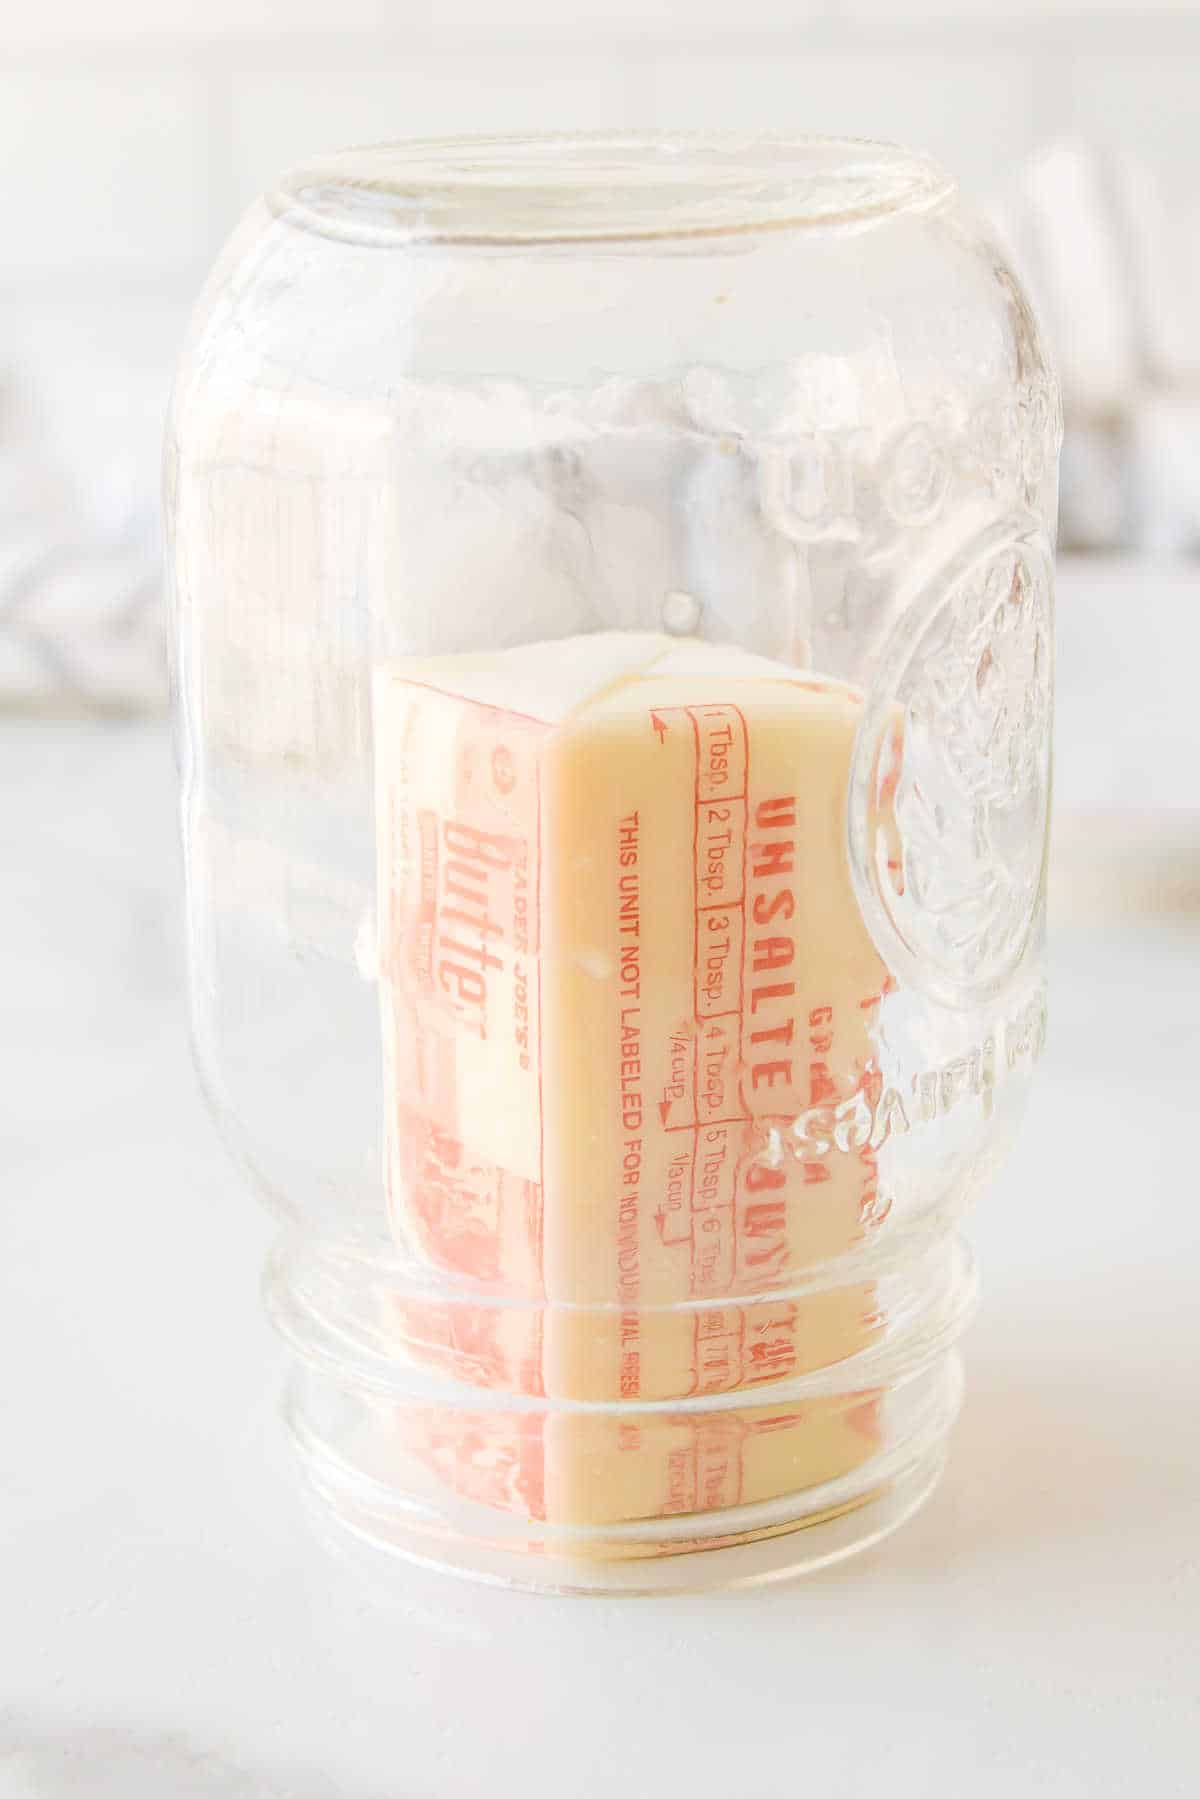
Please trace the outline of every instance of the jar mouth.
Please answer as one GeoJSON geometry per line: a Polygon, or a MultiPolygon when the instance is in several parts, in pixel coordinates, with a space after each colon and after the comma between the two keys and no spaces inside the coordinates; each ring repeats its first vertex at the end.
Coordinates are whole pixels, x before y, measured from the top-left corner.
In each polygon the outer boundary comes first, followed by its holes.
{"type": "Polygon", "coordinates": [[[763,134],[618,133],[585,135],[526,135],[395,142],[341,151],[305,163],[284,176],[267,198],[272,210],[300,228],[361,244],[397,245],[415,242],[488,245],[561,244],[726,236],[775,230],[851,228],[942,203],[955,185],[932,159],[889,143],[848,138],[763,134]]]}

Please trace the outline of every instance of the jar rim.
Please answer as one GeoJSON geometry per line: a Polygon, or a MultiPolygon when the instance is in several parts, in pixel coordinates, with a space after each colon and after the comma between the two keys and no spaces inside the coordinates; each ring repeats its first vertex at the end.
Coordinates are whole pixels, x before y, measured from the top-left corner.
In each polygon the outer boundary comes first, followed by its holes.
{"type": "Polygon", "coordinates": [[[266,196],[273,213],[304,230],[358,244],[384,247],[414,244],[543,246],[740,236],[764,231],[851,229],[938,205],[954,193],[954,181],[929,157],[880,140],[778,133],[630,132],[531,134],[394,141],[330,153],[294,167],[266,196]]]}

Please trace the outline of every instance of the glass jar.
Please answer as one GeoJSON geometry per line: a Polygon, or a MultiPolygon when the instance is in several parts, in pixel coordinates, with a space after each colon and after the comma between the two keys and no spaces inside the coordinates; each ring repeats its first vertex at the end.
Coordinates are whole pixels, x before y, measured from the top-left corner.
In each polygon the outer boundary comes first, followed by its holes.
{"type": "Polygon", "coordinates": [[[229,1142],[282,1221],[266,1298],[295,1356],[286,1412],[306,1474],[347,1527],[391,1550],[486,1578],[560,1589],[647,1589],[760,1579],[825,1562],[875,1540],[919,1505],[940,1471],[961,1385],[955,1348],[973,1293],[957,1220],[1010,1141],[1043,1039],[1043,879],[1049,795],[1058,394],[1027,301],[994,244],[934,164],[893,147],[849,141],[617,136],[396,145],[340,154],[294,172],[249,213],[212,275],[177,376],[167,454],[195,1045],[202,1081],[229,1142]]]}

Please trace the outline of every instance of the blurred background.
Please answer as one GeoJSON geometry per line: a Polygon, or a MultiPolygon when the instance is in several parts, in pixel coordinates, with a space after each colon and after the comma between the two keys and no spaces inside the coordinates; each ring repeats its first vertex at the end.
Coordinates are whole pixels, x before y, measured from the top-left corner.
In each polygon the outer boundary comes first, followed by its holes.
{"type": "Polygon", "coordinates": [[[160,707],[164,691],[158,564],[158,454],[167,383],[190,303],[217,248],[249,201],[285,165],[316,150],[401,135],[614,125],[808,129],[895,138],[935,152],[1003,229],[1057,350],[1067,407],[1061,538],[1069,552],[1180,563],[1188,594],[1200,549],[1200,199],[1195,183],[1200,6],[1167,0],[1151,13],[1126,0],[919,0],[899,11],[886,0],[693,0],[685,7],[663,0],[373,0],[43,0],[36,6],[5,5],[0,52],[0,198],[5,240],[0,306],[0,695],[9,702],[160,707]]]}

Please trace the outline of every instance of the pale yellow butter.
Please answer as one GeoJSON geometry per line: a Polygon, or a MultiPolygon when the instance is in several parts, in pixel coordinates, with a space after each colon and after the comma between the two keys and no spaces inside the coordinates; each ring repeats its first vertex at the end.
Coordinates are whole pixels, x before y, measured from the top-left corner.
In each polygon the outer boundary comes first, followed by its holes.
{"type": "Polygon", "coordinates": [[[565,1400],[627,1400],[631,1412],[551,1415],[475,1414],[469,1441],[449,1423],[423,1449],[461,1491],[559,1523],[602,1523],[715,1510],[818,1484],[858,1466],[877,1446],[877,1411],[870,1393],[788,1407],[770,1401],[772,1382],[846,1359],[878,1331],[873,1289],[861,1283],[789,1298],[786,1289],[855,1246],[877,1205],[877,1168],[869,1147],[798,1158],[787,1131],[806,1108],[843,1101],[872,1082],[871,1025],[887,975],[859,915],[844,851],[845,792],[860,696],[848,688],[721,646],[615,632],[495,654],[389,665],[377,675],[374,705],[389,1192],[396,1232],[426,1259],[528,1307],[456,1306],[395,1319],[416,1350],[478,1385],[565,1400]],[[636,1402],[746,1391],[737,1409],[636,1414],[636,1402]]]}

